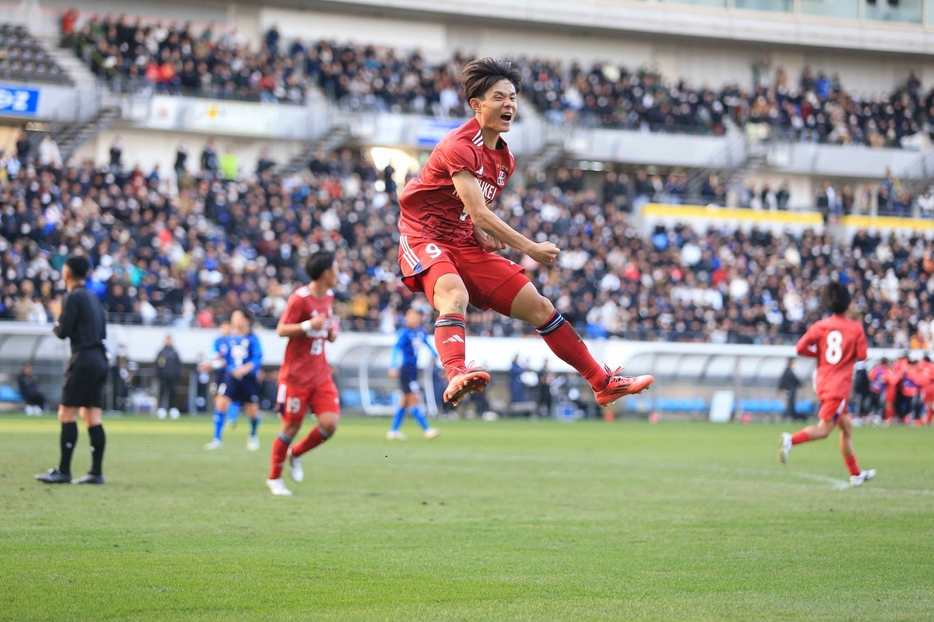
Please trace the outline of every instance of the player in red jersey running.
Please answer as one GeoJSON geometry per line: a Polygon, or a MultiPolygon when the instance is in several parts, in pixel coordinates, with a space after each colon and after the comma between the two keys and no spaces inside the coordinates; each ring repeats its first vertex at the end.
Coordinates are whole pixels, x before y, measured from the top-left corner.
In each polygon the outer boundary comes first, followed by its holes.
{"type": "Polygon", "coordinates": [[[840,428],[840,449],[849,472],[851,485],[858,486],[875,476],[875,470],[861,471],[857,464],[852,443],[852,423],[847,412],[847,404],[853,381],[853,369],[856,362],[867,358],[867,343],[862,325],[845,317],[850,301],[850,295],[845,285],[838,283],[829,283],[823,293],[823,302],[834,315],[814,324],[797,343],[797,354],[817,358],[816,392],[820,405],[818,425],[807,427],[793,435],[786,433],[782,434],[779,460],[784,465],[793,446],[801,443],[826,438],[836,426],[840,428]]]}
{"type": "Polygon", "coordinates": [[[277,335],[290,338],[278,378],[277,409],[282,417],[282,428],[272,447],[271,468],[267,484],[274,495],[288,496],[292,494],[281,478],[284,463],[289,460],[291,479],[300,483],[304,477],[300,456],[332,437],[338,427],[340,407],[338,391],[325,355],[325,341],[332,342],[338,337],[339,321],[332,312],[333,294],[330,289],[338,283],[338,271],[334,254],[328,251],[317,251],[307,260],[306,269],[311,281],[308,286],[299,288],[290,295],[286,309],[277,326],[277,335]],[[309,410],[315,414],[319,423],[305,438],[290,447],[302,424],[305,414],[309,410]]]}
{"type": "Polygon", "coordinates": [[[922,396],[924,407],[924,415],[921,421],[921,425],[930,425],[934,411],[934,364],[929,356],[924,356],[922,360],[919,364],[925,371],[928,380],[922,389],[922,396]]]}
{"type": "Polygon", "coordinates": [[[400,239],[399,260],[404,282],[413,292],[424,292],[440,314],[435,326],[435,342],[449,381],[443,400],[455,405],[470,393],[484,389],[490,381],[489,373],[465,364],[465,314],[468,304],[527,322],[535,327],[553,352],[583,375],[594,390],[597,402],[605,407],[625,395],[640,393],[654,381],[653,376],[627,377],[597,363],[575,330],[525,276],[523,268],[495,253],[508,246],[526,254],[540,264],[552,265],[560,251],[552,242],[533,242],[510,227],[489,208],[515,169],[515,161],[501,135],[509,131],[516,114],[520,74],[510,63],[488,58],[469,62],[463,70],[462,79],[467,99],[476,116],[444,137],[431,153],[419,176],[407,184],[400,199],[400,239]]]}

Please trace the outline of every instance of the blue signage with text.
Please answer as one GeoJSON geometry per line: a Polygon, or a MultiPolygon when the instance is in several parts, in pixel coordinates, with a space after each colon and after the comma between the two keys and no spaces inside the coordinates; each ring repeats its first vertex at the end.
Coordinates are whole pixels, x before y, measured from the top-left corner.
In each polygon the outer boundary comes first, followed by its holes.
{"type": "Polygon", "coordinates": [[[39,89],[24,88],[0,85],[0,114],[10,114],[34,116],[38,112],[39,93],[39,89]]]}

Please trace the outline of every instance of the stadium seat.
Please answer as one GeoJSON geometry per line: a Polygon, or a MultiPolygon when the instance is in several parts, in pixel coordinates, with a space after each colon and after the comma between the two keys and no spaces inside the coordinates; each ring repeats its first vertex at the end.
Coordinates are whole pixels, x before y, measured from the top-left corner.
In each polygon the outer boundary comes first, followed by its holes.
{"type": "Polygon", "coordinates": [[[815,405],[813,401],[807,400],[798,400],[795,405],[795,413],[802,415],[809,415],[813,414],[815,409],[815,405]]]}
{"type": "Polygon", "coordinates": [[[355,389],[346,389],[340,392],[341,407],[350,408],[358,408],[362,406],[362,399],[360,391],[355,389]]]}
{"type": "Polygon", "coordinates": [[[0,402],[10,402],[19,403],[24,401],[22,395],[17,389],[7,385],[0,385],[0,402]]]}

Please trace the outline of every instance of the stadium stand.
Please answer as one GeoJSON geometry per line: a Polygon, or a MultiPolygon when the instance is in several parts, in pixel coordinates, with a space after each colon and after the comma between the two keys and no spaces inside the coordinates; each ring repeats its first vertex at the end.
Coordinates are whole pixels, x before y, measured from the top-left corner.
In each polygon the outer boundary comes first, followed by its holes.
{"type": "Polygon", "coordinates": [[[58,84],[72,84],[71,80],[67,74],[43,48],[41,44],[29,34],[26,26],[4,23],[0,27],[0,77],[16,80],[47,82],[58,84]]]}
{"type": "MultiPolygon", "coordinates": [[[[341,44],[322,40],[307,45],[300,40],[283,42],[275,29],[266,32],[260,45],[251,46],[234,30],[216,33],[209,27],[197,34],[190,25],[165,27],[160,21],[147,26],[126,16],[88,19],[73,39],[76,53],[86,59],[96,75],[123,89],[151,88],[159,92],[179,93],[229,99],[301,104],[309,87],[316,87],[347,110],[375,110],[462,117],[466,106],[457,80],[465,58],[459,53],[440,63],[428,63],[417,50],[406,52],[382,46],[341,44]]],[[[839,77],[805,67],[796,83],[779,67],[772,80],[749,91],[732,82],[719,88],[693,87],[685,80],[674,80],[647,69],[634,69],[596,61],[587,67],[575,62],[568,66],[547,59],[513,59],[523,74],[523,91],[536,110],[552,123],[677,133],[723,135],[730,125],[746,128],[762,139],[901,148],[929,144],[934,128],[934,88],[923,95],[920,80],[912,72],[893,93],[856,94],[846,90],[839,77]]]]}
{"type": "Polygon", "coordinates": [[[763,126],[765,136],[785,140],[838,144],[861,144],[876,147],[899,147],[907,145],[906,141],[921,132],[930,139],[934,88],[922,98],[920,81],[913,73],[908,76],[903,86],[888,94],[858,95],[846,91],[838,76],[829,77],[806,66],[796,85],[780,67],[770,85],[759,85],[750,93],[733,83],[716,90],[706,87],[695,89],[685,82],[667,80],[654,72],[598,63],[586,69],[575,63],[565,71],[560,64],[535,61],[526,64],[524,90],[536,108],[552,122],[633,129],[645,128],[653,131],[723,135],[729,121],[738,126],[763,126]]]}
{"type": "Polygon", "coordinates": [[[306,86],[304,64],[299,61],[297,51],[291,56],[281,54],[276,44],[278,38],[272,32],[266,33],[266,45],[257,50],[252,50],[234,30],[215,36],[209,28],[199,33],[194,33],[189,24],[165,26],[160,22],[144,26],[139,19],[108,17],[88,19],[71,39],[77,55],[88,62],[93,73],[116,88],[133,91],[148,87],[159,92],[241,100],[300,104],[304,101],[306,86]]]}
{"type": "MultiPolygon", "coordinates": [[[[215,169],[182,174],[176,195],[172,181],[157,174],[85,162],[76,167],[2,162],[7,179],[0,186],[0,267],[5,278],[0,318],[45,323],[57,315],[60,298],[57,275],[68,249],[83,247],[96,265],[92,285],[117,322],[210,326],[243,304],[268,325],[277,321],[290,291],[302,280],[302,262],[311,249],[324,245],[341,250],[344,278],[338,293],[348,330],[391,330],[412,297],[397,279],[395,228],[398,207],[376,182],[382,175],[371,162],[344,151],[315,160],[307,173],[283,177],[268,168],[257,177],[225,181],[215,169]]],[[[857,234],[851,244],[837,244],[828,234],[807,230],[800,236],[720,230],[698,233],[683,225],[646,236],[631,225],[624,204],[639,197],[638,183],[631,191],[625,185],[602,197],[583,186],[581,171],[558,171],[555,183],[532,181],[507,188],[499,203],[511,226],[531,236],[550,236],[564,251],[550,270],[515,255],[565,316],[592,338],[778,344],[791,342],[820,315],[816,292],[835,272],[854,285],[871,344],[904,347],[930,344],[932,295],[926,284],[934,275],[934,243],[921,238],[857,234]]],[[[468,319],[475,334],[514,336],[527,329],[491,312],[471,311],[468,319]]]]}

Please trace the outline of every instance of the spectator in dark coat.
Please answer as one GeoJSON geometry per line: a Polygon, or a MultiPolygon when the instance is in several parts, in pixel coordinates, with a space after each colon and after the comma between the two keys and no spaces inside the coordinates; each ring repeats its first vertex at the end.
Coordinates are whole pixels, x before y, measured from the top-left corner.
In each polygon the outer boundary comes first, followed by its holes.
{"type": "Polygon", "coordinates": [[[46,400],[39,387],[39,381],[38,377],[34,375],[31,365],[27,363],[23,365],[22,370],[18,377],[18,383],[20,392],[26,404],[26,411],[27,415],[40,415],[45,408],[46,400]]]}
{"type": "Polygon", "coordinates": [[[785,370],[779,382],[778,389],[785,392],[786,406],[785,417],[793,419],[797,417],[795,408],[796,398],[796,393],[801,383],[793,371],[794,359],[789,359],[785,370]]]}
{"type": "Polygon", "coordinates": [[[182,375],[183,369],[179,354],[173,345],[172,336],[167,336],[165,340],[165,347],[159,352],[156,362],[156,375],[159,381],[159,408],[158,413],[160,418],[164,418],[166,409],[171,409],[172,418],[177,418],[178,410],[173,406],[176,384],[182,375]]]}

